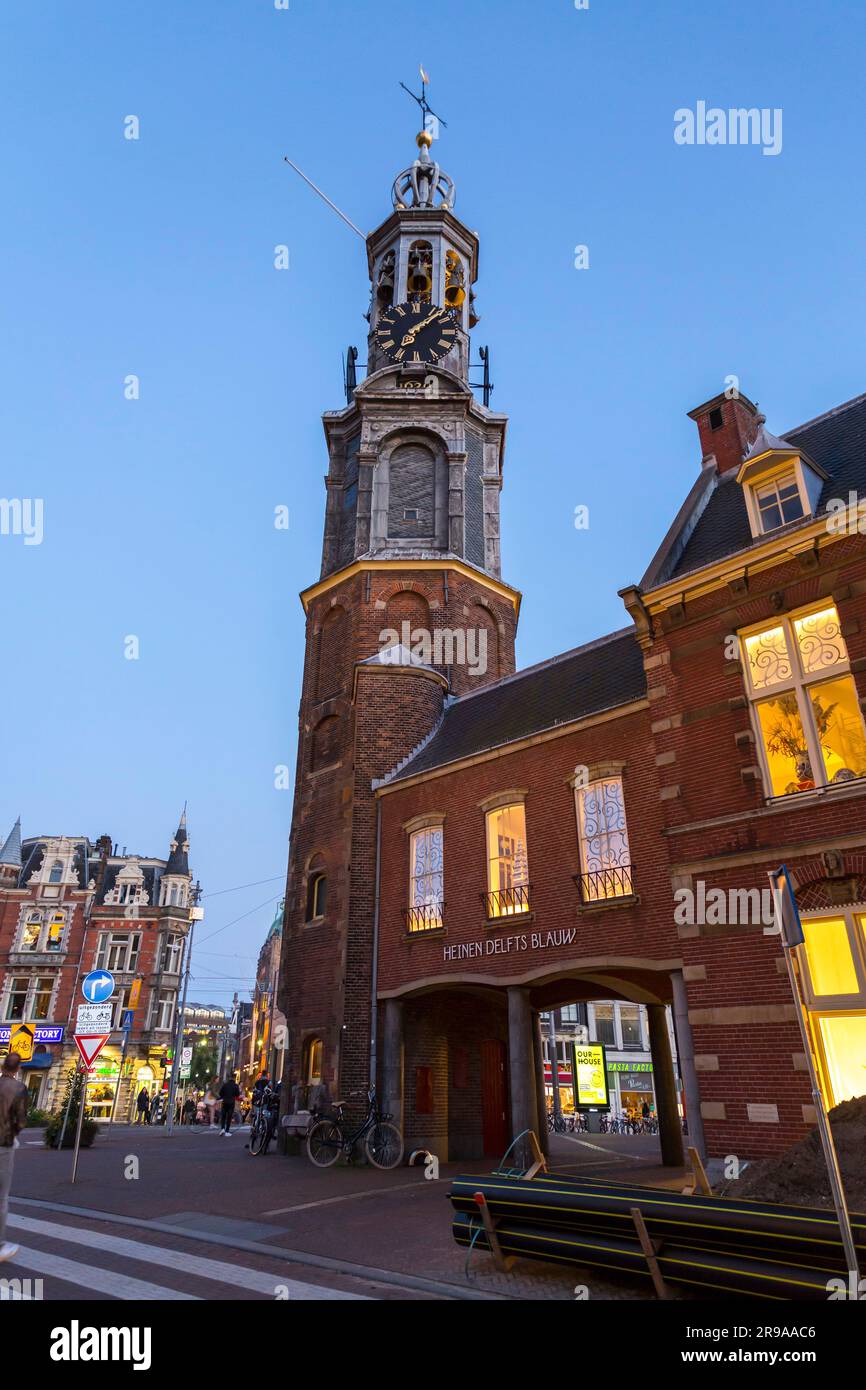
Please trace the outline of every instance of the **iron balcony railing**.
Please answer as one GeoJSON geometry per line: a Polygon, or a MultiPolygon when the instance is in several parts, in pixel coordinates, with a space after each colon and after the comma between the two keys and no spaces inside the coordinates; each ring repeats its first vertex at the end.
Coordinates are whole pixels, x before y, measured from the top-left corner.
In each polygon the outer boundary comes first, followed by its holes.
{"type": "Polygon", "coordinates": [[[404,909],[404,918],[406,930],[409,934],[414,934],[443,929],[444,923],[444,902],[439,902],[414,906],[404,909]]]}
{"type": "Polygon", "coordinates": [[[492,919],[518,915],[527,913],[530,908],[531,884],[522,884],[481,894],[485,907],[487,918],[492,919]]]}
{"type": "Polygon", "coordinates": [[[586,903],[594,903],[622,897],[634,896],[634,864],[626,864],[575,875],[575,880],[580,890],[582,901],[586,903]]]}

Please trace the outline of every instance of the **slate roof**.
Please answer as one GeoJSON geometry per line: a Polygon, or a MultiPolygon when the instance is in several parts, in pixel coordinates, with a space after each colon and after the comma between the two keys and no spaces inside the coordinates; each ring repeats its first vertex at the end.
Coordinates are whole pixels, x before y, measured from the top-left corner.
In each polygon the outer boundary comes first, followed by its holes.
{"type": "Polygon", "coordinates": [[[395,782],[642,698],[647,693],[642,655],[632,628],[619,631],[491,684],[478,692],[450,700],[431,739],[421,746],[419,751],[386,780],[395,782]]]}
{"type": "MultiPolygon", "coordinates": [[[[817,512],[825,511],[829,498],[841,498],[847,503],[849,490],[866,498],[866,398],[864,394],[799,427],[784,432],[784,439],[801,450],[830,475],[821,492],[817,512]]],[[[680,557],[669,573],[662,573],[656,583],[680,576],[763,542],[765,538],[752,539],[743,492],[733,471],[721,477],[680,557]]],[[[798,522],[784,529],[794,531],[806,523],[798,522]]]]}

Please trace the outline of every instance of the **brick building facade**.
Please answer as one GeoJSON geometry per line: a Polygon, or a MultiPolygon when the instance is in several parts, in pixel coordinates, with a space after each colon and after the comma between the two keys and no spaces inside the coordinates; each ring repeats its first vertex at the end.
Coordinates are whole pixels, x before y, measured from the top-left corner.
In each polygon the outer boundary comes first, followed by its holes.
{"type": "Polygon", "coordinates": [[[691,1139],[709,1155],[773,1153],[802,1135],[814,1117],[796,1011],[768,896],[768,871],[787,861],[806,926],[796,966],[824,1094],[831,1103],[866,1089],[866,727],[866,548],[858,523],[858,497],[866,492],[866,396],[776,438],[747,397],[718,396],[691,412],[699,431],[698,477],[642,581],[621,590],[629,626],[518,673],[512,647],[520,597],[500,579],[498,509],[506,421],[472,398],[467,369],[477,242],[453,215],[453,186],[422,156],[395,184],[395,214],[367,240],[373,289],[369,373],[344,410],[324,417],[330,456],[322,579],[303,595],[308,626],[281,980],[293,1073],[346,1092],[375,1076],[411,1147],[425,1145],[444,1158],[501,1153],[510,1135],[545,1125],[540,1011],[595,999],[623,999],[646,1006],[665,1162],[683,1156],[666,1012],[672,1008],[691,1139]],[[457,340],[446,356],[415,369],[391,358],[396,340],[414,346],[421,329],[394,335],[392,324],[416,292],[425,305],[454,307],[457,340]],[[448,628],[451,660],[422,633],[448,628]],[[484,627],[485,641],[455,643],[455,631],[484,627]],[[405,532],[422,515],[429,535],[413,541],[405,532]],[[482,644],[493,659],[470,663],[482,644]]]}
{"type": "Polygon", "coordinates": [[[192,908],[185,813],[164,859],[120,853],[107,835],[99,838],[60,836],[22,839],[18,822],[0,850],[0,1029],[0,1052],[8,1049],[5,1030],[22,1021],[32,1024],[37,1030],[35,1058],[22,1069],[34,1105],[44,1110],[54,1110],[63,1098],[65,1077],[79,1057],[73,1041],[77,1006],[84,1002],[80,983],[91,969],[109,970],[115,979],[113,1034],[97,1060],[87,1099],[95,1119],[130,1118],[136,1093],[144,1086],[152,1095],[163,1089],[166,1076],[165,1055],[173,1040],[184,952],[192,908]],[[125,1046],[122,1025],[130,1009],[133,1015],[125,1046]]]}

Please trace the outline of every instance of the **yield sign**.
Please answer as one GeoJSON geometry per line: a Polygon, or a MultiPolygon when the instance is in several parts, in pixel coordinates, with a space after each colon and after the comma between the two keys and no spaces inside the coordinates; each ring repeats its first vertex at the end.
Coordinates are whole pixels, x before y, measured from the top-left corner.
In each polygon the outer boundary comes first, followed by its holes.
{"type": "Polygon", "coordinates": [[[85,1065],[90,1068],[111,1035],[107,1034],[81,1035],[75,1034],[74,1039],[85,1065]]]}

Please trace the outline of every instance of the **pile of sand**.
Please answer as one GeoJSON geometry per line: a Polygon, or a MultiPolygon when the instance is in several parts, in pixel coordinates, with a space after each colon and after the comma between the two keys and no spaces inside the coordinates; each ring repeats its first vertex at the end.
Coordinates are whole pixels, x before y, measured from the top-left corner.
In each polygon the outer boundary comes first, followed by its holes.
{"type": "MultiPolygon", "coordinates": [[[[793,1145],[780,1156],[748,1164],[739,1179],[724,1183],[719,1190],[722,1196],[785,1204],[829,1207],[833,1205],[819,1133],[815,1127],[805,1139],[793,1145]]],[[[866,1096],[839,1104],[829,1115],[848,1204],[850,1211],[866,1212],[866,1096]]]]}

